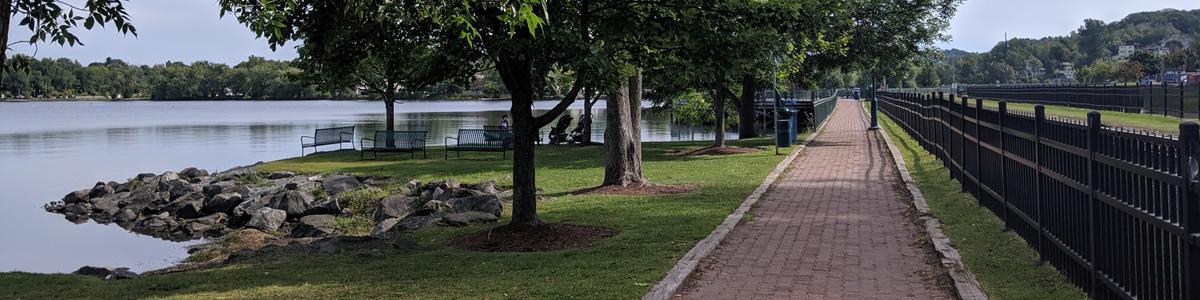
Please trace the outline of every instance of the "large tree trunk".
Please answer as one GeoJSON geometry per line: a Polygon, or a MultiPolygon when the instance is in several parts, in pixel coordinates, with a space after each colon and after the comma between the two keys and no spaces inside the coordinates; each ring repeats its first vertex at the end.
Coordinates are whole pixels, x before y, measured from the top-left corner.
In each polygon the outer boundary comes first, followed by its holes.
{"type": "Polygon", "coordinates": [[[608,92],[606,113],[607,117],[607,127],[604,134],[605,142],[605,173],[603,185],[615,185],[620,186],[641,185],[646,183],[641,167],[640,110],[642,89],[641,84],[641,72],[639,71],[615,91],[608,92]]]}
{"type": "Polygon", "coordinates": [[[510,111],[512,119],[512,129],[514,134],[513,155],[513,210],[510,225],[519,226],[530,226],[543,223],[537,216],[536,185],[536,165],[534,159],[534,136],[541,125],[537,124],[532,111],[534,93],[532,85],[532,75],[529,61],[524,59],[503,57],[497,60],[497,69],[510,93],[512,102],[510,111]]]}
{"type": "Polygon", "coordinates": [[[387,131],[394,131],[395,129],[394,123],[395,111],[395,98],[394,94],[384,94],[384,99],[386,114],[386,123],[385,127],[387,131]]]}
{"type": "MultiPolygon", "coordinates": [[[[720,148],[725,147],[725,138],[726,118],[725,113],[726,97],[724,92],[719,88],[713,90],[713,94],[714,102],[712,107],[715,115],[714,142],[713,147],[720,148]]],[[[724,86],[722,84],[717,86],[724,86]]]]}
{"type": "Polygon", "coordinates": [[[755,126],[756,117],[754,104],[755,100],[755,94],[759,87],[757,78],[748,75],[742,78],[742,92],[739,101],[741,103],[739,109],[739,139],[753,138],[759,136],[755,126]]]}

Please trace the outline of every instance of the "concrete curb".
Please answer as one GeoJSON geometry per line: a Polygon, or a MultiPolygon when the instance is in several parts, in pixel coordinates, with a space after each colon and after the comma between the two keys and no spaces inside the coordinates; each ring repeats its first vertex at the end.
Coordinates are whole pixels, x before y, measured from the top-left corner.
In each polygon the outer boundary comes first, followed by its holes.
{"type": "MultiPolygon", "coordinates": [[[[903,181],[913,199],[915,208],[923,215],[919,218],[924,221],[925,229],[935,249],[941,256],[940,262],[954,280],[955,290],[959,299],[970,300],[978,299],[983,300],[988,298],[982,291],[980,284],[973,273],[967,270],[958,252],[950,244],[950,240],[945,234],[939,221],[929,213],[929,207],[911,174],[908,169],[902,154],[886,132],[877,132],[883,139],[887,145],[903,181]]],[[[869,111],[863,106],[864,111],[869,115],[869,111]]],[[[881,127],[879,131],[885,130],[881,127]]]]}
{"type": "Polygon", "coordinates": [[[741,205],[720,224],[705,238],[700,241],[682,257],[672,269],[640,299],[647,300],[664,300],[672,298],[678,290],[696,268],[700,260],[712,253],[721,242],[738,224],[744,216],[765,193],[806,147],[807,144],[824,131],[828,121],[817,128],[811,136],[800,144],[782,161],[776,167],[764,180],[757,189],[744,199],[741,205]]]}

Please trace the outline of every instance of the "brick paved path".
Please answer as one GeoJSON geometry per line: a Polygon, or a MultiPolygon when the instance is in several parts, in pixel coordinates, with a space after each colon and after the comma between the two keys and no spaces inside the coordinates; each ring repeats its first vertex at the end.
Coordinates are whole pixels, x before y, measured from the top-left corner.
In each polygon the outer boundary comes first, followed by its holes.
{"type": "Polygon", "coordinates": [[[927,263],[923,250],[915,246],[917,227],[906,220],[905,213],[910,210],[911,199],[895,187],[901,181],[882,139],[865,130],[867,119],[858,102],[842,100],[822,135],[817,136],[752,210],[752,219],[736,227],[710,257],[704,260],[681,292],[684,299],[949,299],[947,292],[930,284],[923,276],[932,272],[936,267],[927,263]]]}

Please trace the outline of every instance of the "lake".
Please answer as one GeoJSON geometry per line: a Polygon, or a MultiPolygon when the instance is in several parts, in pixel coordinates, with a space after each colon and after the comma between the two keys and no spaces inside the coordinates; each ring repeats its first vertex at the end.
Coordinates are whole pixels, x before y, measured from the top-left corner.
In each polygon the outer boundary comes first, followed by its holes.
{"type": "MultiPolygon", "coordinates": [[[[185,247],[193,242],[176,243],[136,234],[114,225],[102,225],[91,222],[76,225],[55,214],[45,212],[41,205],[59,199],[68,192],[90,187],[97,181],[122,181],[143,172],[177,171],[190,166],[216,171],[257,162],[300,156],[299,137],[313,134],[314,128],[357,125],[357,138],[384,126],[385,116],[383,104],[376,101],[195,101],[175,102],[125,101],[121,102],[0,102],[0,242],[0,271],[51,272],[71,272],[83,265],[126,267],[138,272],[169,266],[186,256],[185,247]]],[[[396,126],[398,130],[428,130],[431,144],[442,144],[443,137],[455,135],[458,128],[479,128],[484,125],[496,125],[511,105],[504,101],[408,101],[396,106],[396,126]]],[[[672,124],[670,115],[644,113],[641,126],[643,141],[694,140],[712,139],[712,134],[698,128],[672,124]]],[[[593,141],[603,141],[604,106],[602,101],[594,109],[593,141]]],[[[569,112],[577,119],[582,113],[582,103],[577,103],[569,112]]],[[[534,108],[540,111],[551,108],[554,102],[538,102],[534,108]]],[[[320,150],[335,150],[338,146],[326,146],[320,150]]],[[[397,156],[383,159],[409,159],[397,156]]]]}

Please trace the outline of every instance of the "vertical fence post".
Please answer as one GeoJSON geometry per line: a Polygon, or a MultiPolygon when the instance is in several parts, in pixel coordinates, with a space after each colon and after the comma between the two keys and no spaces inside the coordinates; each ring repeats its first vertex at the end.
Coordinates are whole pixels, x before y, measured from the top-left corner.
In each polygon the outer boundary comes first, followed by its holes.
{"type": "Polygon", "coordinates": [[[967,192],[965,181],[967,180],[967,169],[965,159],[965,154],[966,150],[965,146],[966,136],[965,130],[966,124],[966,109],[968,106],[968,97],[960,94],[961,100],[960,98],[959,133],[959,155],[957,159],[960,170],[960,175],[959,179],[961,192],[967,192]]]}
{"type": "Polygon", "coordinates": [[[1200,210],[1200,206],[1197,202],[1200,198],[1197,194],[1197,177],[1192,172],[1200,158],[1200,125],[1193,121],[1187,121],[1179,125],[1180,134],[1179,138],[1182,145],[1178,166],[1184,194],[1181,203],[1181,210],[1180,223],[1184,230],[1184,236],[1181,237],[1186,248],[1183,254],[1183,299],[1197,299],[1200,295],[1200,246],[1192,242],[1192,236],[1200,232],[1200,210]]]}
{"type": "Polygon", "coordinates": [[[1185,90],[1182,80],[1179,84],[1179,101],[1180,115],[1180,119],[1185,118],[1185,113],[1184,115],[1185,109],[1184,103],[1185,97],[1185,90]]]}
{"type": "Polygon", "coordinates": [[[1045,121],[1045,110],[1044,106],[1039,104],[1034,106],[1035,114],[1035,119],[1034,134],[1035,138],[1034,149],[1034,162],[1036,166],[1035,181],[1034,183],[1035,195],[1034,201],[1035,205],[1035,218],[1037,225],[1037,238],[1035,245],[1038,254],[1039,264],[1047,262],[1044,254],[1046,250],[1044,243],[1046,238],[1044,230],[1044,219],[1042,214],[1043,198],[1043,192],[1042,179],[1043,165],[1041,156],[1042,144],[1043,125],[1045,121]]]}
{"type": "Polygon", "coordinates": [[[1006,127],[1005,120],[1008,116],[1007,109],[1007,101],[1000,101],[998,104],[998,127],[999,145],[1000,179],[1000,186],[999,191],[995,191],[1000,195],[1000,205],[1005,232],[1011,230],[1009,212],[1008,186],[1007,169],[1007,154],[1005,132],[1006,127]]]}
{"type": "Polygon", "coordinates": [[[1166,88],[1167,86],[1165,81],[1164,80],[1161,84],[1162,95],[1163,105],[1162,114],[1164,117],[1168,116],[1167,107],[1168,107],[1167,98],[1167,92],[1166,88]]]}
{"type": "Polygon", "coordinates": [[[1097,294],[1098,273],[1099,269],[1097,263],[1096,252],[1096,223],[1097,205],[1099,201],[1097,198],[1097,185],[1099,177],[1097,167],[1096,157],[1099,146],[1100,133],[1101,129],[1101,116],[1099,112],[1092,111],[1087,114],[1088,129],[1087,133],[1088,151],[1088,163],[1087,168],[1089,196],[1087,204],[1088,222],[1088,227],[1087,227],[1089,239],[1088,256],[1087,260],[1092,267],[1091,278],[1088,285],[1088,292],[1090,297],[1095,298],[1097,294]]]}
{"type": "Polygon", "coordinates": [[[980,132],[981,126],[980,115],[983,108],[982,99],[976,97],[975,102],[975,135],[974,133],[975,141],[975,149],[976,171],[973,175],[976,179],[974,183],[976,187],[975,197],[977,201],[977,205],[982,205],[982,200],[981,200],[983,192],[982,187],[983,183],[980,177],[982,166],[980,165],[981,157],[982,140],[980,132]]]}

